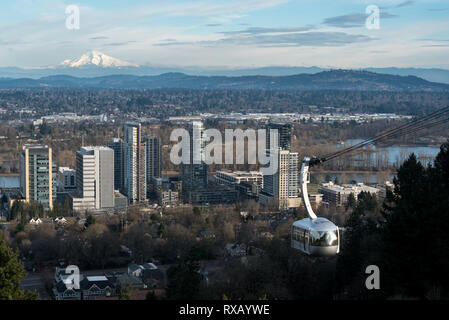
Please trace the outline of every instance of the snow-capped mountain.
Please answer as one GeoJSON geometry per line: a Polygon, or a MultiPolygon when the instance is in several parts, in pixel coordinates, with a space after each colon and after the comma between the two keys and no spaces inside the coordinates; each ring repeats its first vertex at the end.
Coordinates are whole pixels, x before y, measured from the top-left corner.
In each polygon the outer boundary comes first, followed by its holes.
{"type": "Polygon", "coordinates": [[[111,68],[111,67],[115,68],[120,67],[139,67],[138,65],[127,62],[107,55],[101,52],[93,50],[84,54],[78,59],[71,60],[69,59],[63,61],[60,66],[76,68],[81,67],[90,66],[94,66],[106,68],[111,68]]]}

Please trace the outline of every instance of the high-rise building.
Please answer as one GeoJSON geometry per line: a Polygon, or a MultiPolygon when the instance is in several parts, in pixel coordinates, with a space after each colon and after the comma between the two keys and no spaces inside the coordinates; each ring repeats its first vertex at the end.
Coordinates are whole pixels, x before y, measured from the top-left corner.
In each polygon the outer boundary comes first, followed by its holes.
{"type": "Polygon", "coordinates": [[[147,191],[146,181],[147,177],[146,170],[147,163],[146,158],[146,143],[142,141],[141,125],[138,123],[129,123],[124,126],[124,192],[130,202],[140,202],[145,200],[147,191]]]}
{"type": "Polygon", "coordinates": [[[188,191],[206,189],[208,176],[208,166],[205,162],[205,137],[203,124],[199,121],[193,121],[189,126],[190,148],[190,156],[189,163],[185,164],[182,164],[182,185],[183,191],[188,191]]]}
{"type": "Polygon", "coordinates": [[[53,205],[53,201],[56,197],[56,184],[57,174],[56,165],[52,157],[52,149],[46,145],[25,145],[20,156],[20,185],[22,195],[26,202],[35,201],[40,203],[47,209],[52,209],[53,205]]]}
{"type": "Polygon", "coordinates": [[[78,207],[72,209],[77,210],[83,209],[88,210],[98,210],[112,208],[114,207],[114,152],[111,148],[99,146],[93,147],[82,147],[76,154],[76,183],[78,196],[77,201],[78,207]]]}
{"type": "MultiPolygon", "coordinates": [[[[292,208],[299,207],[300,203],[300,199],[298,195],[298,153],[293,153],[288,150],[279,150],[277,157],[277,170],[272,174],[265,174],[263,181],[263,190],[260,198],[264,203],[273,202],[281,210],[292,208]]],[[[267,150],[268,153],[273,150],[267,150]]]]}
{"type": "Polygon", "coordinates": [[[114,138],[109,142],[109,146],[114,152],[114,190],[123,190],[124,178],[124,144],[122,139],[118,138],[114,138]]]}
{"type": "Polygon", "coordinates": [[[282,149],[283,150],[287,150],[291,151],[292,129],[292,128],[291,124],[287,123],[269,123],[266,127],[266,149],[270,149],[271,148],[270,143],[270,129],[273,129],[278,131],[278,147],[282,149]]]}
{"type": "Polygon", "coordinates": [[[146,138],[147,156],[147,185],[152,181],[152,178],[157,178],[161,176],[161,152],[160,139],[156,136],[150,136],[146,138]]]}

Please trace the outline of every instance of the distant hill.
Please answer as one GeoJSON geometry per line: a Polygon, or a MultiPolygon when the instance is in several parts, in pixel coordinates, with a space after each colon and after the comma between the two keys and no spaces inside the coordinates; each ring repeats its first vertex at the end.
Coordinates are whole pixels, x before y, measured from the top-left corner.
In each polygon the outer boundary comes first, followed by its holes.
{"type": "MultiPolygon", "coordinates": [[[[274,77],[287,76],[292,76],[302,74],[314,74],[326,71],[331,71],[333,68],[322,68],[314,66],[309,67],[295,66],[273,66],[253,68],[213,68],[193,66],[191,67],[166,67],[158,66],[140,65],[113,57],[96,50],[92,50],[85,53],[78,58],[70,59],[66,59],[57,65],[42,67],[25,68],[17,67],[0,67],[0,77],[9,78],[24,78],[39,79],[43,77],[58,75],[64,75],[76,77],[99,77],[115,75],[155,76],[167,73],[182,73],[194,76],[220,76],[229,77],[252,76],[270,76],[274,77]]],[[[361,70],[384,74],[407,76],[415,76],[433,82],[444,83],[449,84],[449,70],[433,68],[434,69],[418,68],[402,68],[390,67],[388,68],[366,68],[354,71],[361,70]]]]}
{"type": "MultiPolygon", "coordinates": [[[[166,73],[183,73],[198,76],[226,76],[230,77],[259,75],[264,76],[288,76],[302,74],[314,74],[325,71],[331,71],[331,69],[327,69],[316,67],[288,67],[284,66],[240,69],[223,69],[192,67],[168,67],[136,66],[124,64],[112,63],[112,66],[106,67],[92,63],[81,65],[81,58],[73,61],[67,60],[57,66],[52,67],[34,68],[4,67],[0,67],[0,77],[13,78],[26,78],[39,79],[43,77],[57,75],[67,75],[77,77],[99,77],[119,74],[123,75],[154,76],[166,73]],[[76,67],[69,67],[73,64],[82,66],[76,67]]],[[[449,84],[449,70],[441,69],[407,68],[367,68],[362,70],[376,73],[405,76],[415,76],[429,81],[449,84]]]]}
{"type": "Polygon", "coordinates": [[[449,92],[449,84],[434,83],[415,76],[402,76],[376,73],[367,71],[341,70],[332,70],[309,74],[301,74],[282,76],[263,76],[259,75],[231,77],[227,76],[197,76],[180,73],[166,73],[154,76],[120,75],[112,75],[88,78],[83,78],[64,75],[58,75],[43,77],[39,79],[23,78],[16,79],[10,78],[0,78],[0,88],[97,88],[146,88],[150,89],[165,88],[210,89],[259,89],[306,90],[344,90],[367,91],[407,91],[449,92]]]}

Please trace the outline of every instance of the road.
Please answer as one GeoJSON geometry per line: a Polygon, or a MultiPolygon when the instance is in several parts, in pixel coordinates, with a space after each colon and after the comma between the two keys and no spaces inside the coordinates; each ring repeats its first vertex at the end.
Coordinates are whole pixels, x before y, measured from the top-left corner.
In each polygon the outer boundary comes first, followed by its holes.
{"type": "Polygon", "coordinates": [[[51,299],[48,293],[46,292],[44,282],[40,273],[29,273],[26,277],[21,280],[20,287],[25,290],[35,290],[38,292],[41,299],[51,299]]]}

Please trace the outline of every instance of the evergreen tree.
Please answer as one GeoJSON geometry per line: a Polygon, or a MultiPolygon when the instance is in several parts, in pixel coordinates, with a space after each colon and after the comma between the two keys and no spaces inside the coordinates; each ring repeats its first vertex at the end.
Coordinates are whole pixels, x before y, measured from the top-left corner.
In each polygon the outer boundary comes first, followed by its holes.
{"type": "Polygon", "coordinates": [[[170,268],[167,272],[168,281],[167,296],[169,299],[180,300],[194,300],[199,298],[201,276],[199,272],[199,263],[195,253],[191,251],[187,258],[179,263],[178,265],[170,268]]]}
{"type": "Polygon", "coordinates": [[[167,231],[165,226],[164,223],[161,222],[159,225],[158,230],[158,236],[161,238],[165,238],[167,235],[167,231]]]}
{"type": "Polygon", "coordinates": [[[95,222],[95,217],[94,217],[90,214],[89,214],[86,219],[85,226],[85,228],[88,228],[90,225],[95,224],[96,220],[95,222]]]}
{"type": "Polygon", "coordinates": [[[125,285],[125,286],[119,288],[119,299],[122,300],[131,300],[132,288],[132,287],[129,281],[127,279],[125,285]]]}
{"type": "Polygon", "coordinates": [[[429,291],[436,287],[442,287],[445,295],[449,294],[449,277],[447,273],[449,266],[449,240],[448,236],[449,224],[449,191],[448,187],[449,167],[449,160],[448,143],[442,146],[433,166],[425,168],[417,161],[416,156],[412,154],[399,169],[397,176],[394,180],[394,192],[389,192],[384,207],[384,215],[386,222],[383,229],[383,268],[386,277],[387,290],[391,293],[424,298],[429,291]]]}
{"type": "Polygon", "coordinates": [[[345,205],[345,210],[347,211],[350,207],[353,211],[355,209],[357,202],[356,197],[355,199],[354,193],[350,193],[348,197],[347,201],[345,205]]]}
{"type": "Polygon", "coordinates": [[[25,293],[20,287],[20,280],[27,275],[26,274],[23,264],[18,260],[18,254],[8,247],[6,243],[3,239],[1,232],[0,235],[0,300],[35,300],[39,297],[36,292],[31,292],[25,293]]]}

